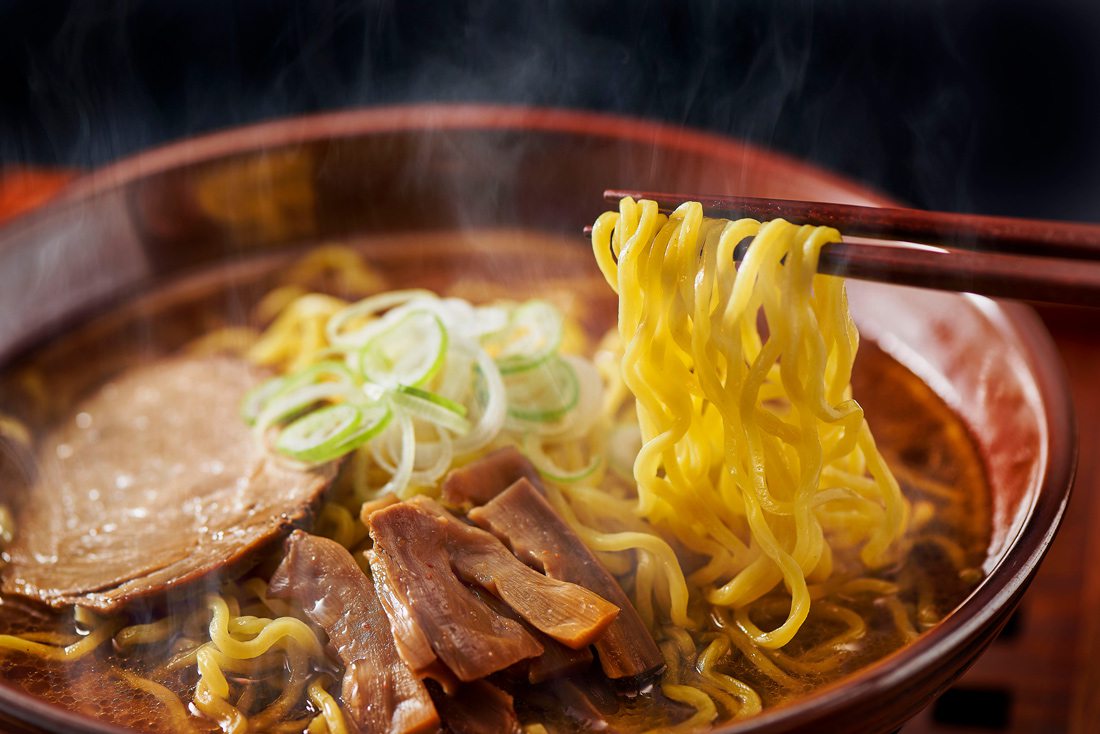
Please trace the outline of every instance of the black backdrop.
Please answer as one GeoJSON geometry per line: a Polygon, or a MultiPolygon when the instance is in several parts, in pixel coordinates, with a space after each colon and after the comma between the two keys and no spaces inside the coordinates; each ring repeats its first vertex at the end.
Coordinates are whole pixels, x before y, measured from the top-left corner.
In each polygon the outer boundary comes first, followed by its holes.
{"type": "Polygon", "coordinates": [[[622,112],[720,131],[820,163],[924,207],[1100,221],[1100,0],[903,0],[815,2],[796,0],[577,2],[428,2],[401,0],[374,3],[189,0],[108,3],[97,0],[0,0],[0,164],[24,162],[92,166],[147,147],[201,132],[295,113],[409,101],[502,101],[622,112]]]}

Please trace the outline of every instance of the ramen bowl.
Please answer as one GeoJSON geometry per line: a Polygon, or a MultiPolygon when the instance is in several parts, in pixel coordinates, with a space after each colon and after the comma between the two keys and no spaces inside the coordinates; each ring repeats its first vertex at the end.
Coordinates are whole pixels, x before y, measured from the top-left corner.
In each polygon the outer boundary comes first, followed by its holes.
{"type": "MultiPolygon", "coordinates": [[[[732,194],[883,205],[890,202],[870,191],[804,164],[727,139],[647,122],[580,112],[484,106],[417,106],[363,110],[275,122],[190,140],[123,161],[77,180],[60,199],[0,229],[0,366],[112,306],[185,282],[201,289],[204,279],[243,284],[269,263],[321,242],[366,242],[367,253],[401,250],[404,244],[443,233],[471,233],[464,267],[486,276],[512,277],[496,256],[511,230],[539,233],[514,245],[530,249],[529,267],[553,271],[557,256],[535,251],[542,242],[575,242],[576,257],[589,248],[580,230],[602,210],[601,191],[609,187],[732,194]],[[475,234],[488,230],[506,234],[488,238],[475,234]]],[[[1075,432],[1066,381],[1049,337],[1028,307],[979,297],[850,281],[850,306],[862,332],[929,385],[965,423],[980,451],[991,490],[992,536],[980,585],[946,618],[911,644],[868,667],[744,721],[716,726],[719,732],[779,732],[807,729],[854,732],[893,732],[957,678],[993,639],[1018,603],[1056,532],[1068,498],[1075,460],[1075,432]]],[[[114,733],[122,729],[47,703],[0,679],[0,710],[10,730],[114,733]]],[[[431,270],[431,251],[423,250],[407,266],[431,270]]],[[[224,301],[227,312],[237,308],[231,291],[224,301]]]]}

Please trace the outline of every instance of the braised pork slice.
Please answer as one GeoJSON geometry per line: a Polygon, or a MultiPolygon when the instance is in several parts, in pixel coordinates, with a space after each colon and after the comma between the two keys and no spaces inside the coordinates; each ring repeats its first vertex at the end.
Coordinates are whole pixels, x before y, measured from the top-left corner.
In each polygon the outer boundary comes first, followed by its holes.
{"type": "Polygon", "coordinates": [[[525,479],[521,479],[488,503],[471,511],[467,517],[479,526],[490,531],[507,544],[517,557],[552,578],[572,582],[595,592],[620,608],[621,612],[595,644],[601,666],[608,678],[646,680],[662,671],[664,664],[660,651],[645,625],[613,576],[607,571],[576,534],[561,518],[541,493],[525,479]]]}
{"type": "Polygon", "coordinates": [[[112,613],[133,600],[185,586],[217,572],[231,573],[244,567],[256,551],[285,534],[295,522],[305,518],[335,474],[334,464],[308,470],[290,466],[267,455],[238,414],[242,397],[262,376],[245,362],[228,358],[176,358],[126,372],[77,405],[71,417],[45,438],[38,451],[39,473],[19,516],[9,564],[3,573],[3,592],[29,596],[54,606],[78,605],[112,613]]]}
{"type": "Polygon", "coordinates": [[[294,530],[285,545],[285,556],[269,582],[268,591],[272,597],[296,600],[311,620],[326,631],[331,651],[345,666],[341,696],[343,703],[359,730],[368,734],[408,734],[435,731],[439,728],[439,717],[424,683],[411,672],[398,654],[387,617],[378,599],[371,579],[362,571],[348,551],[334,541],[294,530]]]}
{"type": "Polygon", "coordinates": [[[445,478],[441,490],[441,499],[447,506],[465,509],[487,503],[518,480],[525,478],[538,488],[542,488],[541,479],[534,465],[514,447],[508,446],[492,452],[477,461],[449,472],[445,478]]]}
{"type": "Polygon", "coordinates": [[[494,612],[462,582],[474,584],[497,596],[530,625],[571,648],[581,648],[596,639],[616,617],[619,609],[592,592],[575,585],[548,578],[520,562],[491,534],[463,523],[428,498],[417,498],[376,511],[369,518],[374,547],[369,555],[380,599],[390,618],[392,629],[405,662],[416,672],[427,671],[437,656],[461,682],[481,678],[544,652],[542,646],[519,623],[494,612]]]}

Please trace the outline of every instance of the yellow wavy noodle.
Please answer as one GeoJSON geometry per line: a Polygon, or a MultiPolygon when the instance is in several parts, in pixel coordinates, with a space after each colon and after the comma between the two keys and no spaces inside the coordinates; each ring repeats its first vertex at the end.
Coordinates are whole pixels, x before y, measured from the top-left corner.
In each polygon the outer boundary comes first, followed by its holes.
{"type": "Polygon", "coordinates": [[[346,548],[350,549],[362,542],[367,536],[367,527],[345,507],[333,502],[327,502],[321,508],[314,533],[334,540],[346,548]]]}
{"type": "Polygon", "coordinates": [[[310,293],[300,296],[284,307],[274,321],[248,350],[247,357],[258,364],[277,368],[281,371],[292,372],[307,366],[320,358],[328,346],[325,327],[330,317],[346,306],[347,302],[334,297],[315,293],[310,293]]]}
{"type": "Polygon", "coordinates": [[[689,730],[699,729],[714,721],[718,716],[718,711],[714,701],[706,692],[690,682],[692,677],[688,673],[695,658],[695,649],[693,640],[686,634],[676,634],[677,630],[669,630],[673,634],[661,643],[660,648],[667,667],[665,678],[661,685],[661,691],[667,698],[690,707],[696,711],[689,718],[680,723],[678,728],[689,730]]]}
{"type": "MultiPolygon", "coordinates": [[[[850,376],[858,341],[840,280],[815,275],[819,248],[839,237],[831,230],[794,227],[785,223],[704,221],[697,206],[686,205],[667,219],[651,203],[626,201],[617,212],[599,218],[592,237],[598,263],[619,297],[619,330],[601,341],[594,360],[607,386],[601,423],[611,426],[633,402],[645,441],[634,465],[637,499],[595,481],[549,487],[553,505],[623,581],[646,623],[659,634],[670,665],[664,684],[667,695],[696,709],[688,725],[713,719],[716,701],[731,717],[759,710],[760,698],[747,684],[717,669],[728,654],[739,654],[784,690],[799,690],[803,682],[778,666],[769,654],[790,642],[810,612],[811,596],[824,597],[839,554],[861,566],[876,567],[894,558],[909,510],[851,395],[850,376]],[[751,621],[754,604],[781,584],[791,590],[785,621],[765,632],[751,621]],[[717,622],[719,632],[698,654],[707,676],[681,661],[697,659],[693,639],[662,624],[666,622],[697,631],[717,622]],[[654,528],[706,561],[685,578],[677,552],[654,528]],[[739,269],[734,263],[734,248],[749,235],[756,240],[739,269]]],[[[864,635],[856,613],[835,604],[823,606],[822,617],[845,626],[844,631],[799,656],[780,651],[775,657],[800,677],[836,668],[828,653],[864,635]]],[[[875,579],[856,580],[849,592],[884,591],[875,579]]]]}
{"type": "Polygon", "coordinates": [[[112,667],[112,673],[134,688],[155,698],[167,711],[168,718],[171,722],[175,731],[182,732],[192,731],[191,718],[177,695],[166,687],[156,682],[117,667],[112,667]]]}
{"type": "Polygon", "coordinates": [[[80,634],[49,630],[26,632],[19,635],[21,639],[45,644],[58,647],[64,647],[73,644],[82,638],[80,634]]]}
{"type": "MultiPolygon", "coordinates": [[[[287,721],[287,717],[302,705],[308,684],[318,667],[328,665],[321,642],[314,631],[288,603],[268,598],[266,581],[251,577],[239,584],[226,584],[227,594],[207,596],[206,608],[178,617],[169,617],[150,623],[119,628],[119,622],[105,624],[98,643],[115,633],[116,645],[124,651],[143,645],[164,642],[179,631],[203,623],[208,641],[188,644],[158,670],[144,677],[123,669],[117,672],[131,684],[157,698],[170,708],[185,709],[178,696],[156,680],[175,676],[179,671],[194,667],[199,676],[192,699],[195,708],[226,732],[277,731],[287,724],[290,730],[301,731],[310,723],[306,720],[287,721]],[[279,691],[276,697],[256,712],[256,686],[242,686],[236,701],[227,675],[255,682],[272,680],[279,691]],[[244,612],[280,615],[272,618],[244,612]]],[[[330,695],[327,705],[318,704],[329,732],[346,731],[337,705],[330,695]]]]}
{"type": "Polygon", "coordinates": [[[243,713],[225,699],[229,696],[229,687],[224,675],[216,664],[211,660],[207,650],[201,650],[197,659],[200,678],[194,693],[193,704],[202,714],[216,722],[225,734],[243,734],[248,731],[249,723],[243,713]]]}
{"type": "Polygon", "coordinates": [[[674,727],[677,730],[691,731],[719,719],[739,719],[754,715],[762,710],[762,702],[759,696],[751,687],[720,670],[730,652],[730,640],[721,636],[714,637],[697,653],[695,640],[685,629],[670,627],[664,630],[664,639],[661,648],[669,668],[661,690],[666,696],[696,709],[694,714],[674,727]],[[719,706],[724,715],[720,715],[719,706]]]}
{"type": "Polygon", "coordinates": [[[267,324],[274,321],[293,303],[302,297],[308,295],[311,291],[299,285],[288,284],[279,286],[270,291],[257,303],[252,312],[253,319],[257,322],[267,324]]]}
{"type": "Polygon", "coordinates": [[[166,640],[177,632],[179,627],[178,620],[171,617],[167,617],[155,622],[128,626],[119,630],[114,639],[116,646],[122,651],[127,651],[137,646],[149,644],[166,640]]]}
{"type": "Polygon", "coordinates": [[[313,663],[324,664],[324,652],[315,632],[303,621],[295,617],[263,618],[251,616],[235,616],[231,613],[230,602],[221,596],[211,595],[207,602],[211,618],[209,626],[210,641],[199,648],[193,656],[200,675],[194,698],[195,706],[206,715],[215,720],[224,731],[264,730],[282,720],[300,701],[313,663]],[[254,675],[266,672],[262,665],[268,662],[274,652],[275,661],[281,664],[284,653],[289,664],[290,676],[282,685],[279,695],[266,709],[248,718],[241,709],[241,701],[235,706],[229,701],[230,689],[224,670],[238,672],[242,666],[254,675]],[[246,664],[251,660],[261,664],[254,667],[246,664]]]}
{"type": "MultiPolygon", "coordinates": [[[[758,646],[775,649],[789,643],[810,612],[807,577],[827,577],[837,550],[851,550],[869,567],[882,565],[905,528],[907,507],[896,482],[876,448],[859,406],[851,397],[850,379],[858,338],[848,313],[841,280],[815,274],[819,249],[840,236],[829,228],[796,227],[780,220],[766,223],[704,219],[700,205],[687,203],[666,218],[652,202],[623,199],[619,212],[599,217],[591,235],[597,263],[619,296],[618,332],[624,345],[622,378],[635,397],[644,442],[633,467],[638,487],[638,513],[689,549],[711,559],[692,579],[712,605],[740,610],[782,584],[791,592],[787,619],[771,630],[760,630],[745,613],[738,615],[739,624],[758,646]],[[862,480],[847,487],[823,479],[828,470],[862,480]],[[755,237],[739,267],[734,260],[734,248],[747,237],[755,237]],[[817,495],[830,488],[838,490],[822,502],[817,495]]],[[[685,615],[683,598],[663,604],[669,614],[685,615]]]]}
{"type": "Polygon", "coordinates": [[[387,287],[387,282],[384,276],[369,265],[363,257],[352,248],[334,244],[330,244],[315,248],[294,263],[283,275],[284,282],[300,286],[310,286],[315,288],[321,285],[327,280],[332,282],[332,287],[338,292],[361,297],[384,291],[387,287]]]}
{"type": "Polygon", "coordinates": [[[295,642],[304,650],[318,657],[324,657],[320,643],[312,629],[299,619],[292,617],[269,619],[231,617],[230,606],[222,596],[211,595],[208,600],[211,617],[209,630],[211,643],[222,653],[233,658],[247,660],[259,657],[284,640],[295,642]],[[246,636],[249,639],[239,639],[237,635],[246,636]]]}
{"type": "Polygon", "coordinates": [[[889,611],[893,623],[897,630],[903,635],[905,642],[910,642],[920,635],[910,620],[910,612],[896,596],[886,596],[883,600],[889,611]]]}
{"type": "MultiPolygon", "coordinates": [[[[844,628],[839,633],[796,656],[781,650],[771,650],[764,648],[764,653],[786,671],[803,676],[820,675],[835,672],[840,666],[845,657],[845,645],[856,642],[866,635],[866,623],[858,613],[835,604],[817,600],[813,607],[813,615],[824,623],[839,623],[844,628]]],[[[740,609],[736,616],[746,613],[740,609]]]]}
{"type": "Polygon", "coordinates": [[[719,670],[730,651],[730,641],[724,637],[716,637],[704,650],[700,655],[696,667],[700,675],[711,684],[706,690],[713,697],[722,700],[735,718],[746,718],[762,711],[762,702],[758,693],[745,683],[719,670]]]}
{"type": "Polygon", "coordinates": [[[287,664],[289,675],[284,672],[278,679],[281,685],[278,697],[267,708],[253,716],[251,721],[255,730],[264,731],[272,728],[284,719],[301,704],[306,686],[313,671],[313,663],[299,651],[287,650],[287,664]]]}
{"type": "Polygon", "coordinates": [[[111,638],[122,625],[121,620],[106,620],[78,641],[62,646],[36,642],[23,636],[7,635],[0,635],[0,648],[20,652],[47,660],[63,662],[73,662],[81,659],[92,653],[105,641],[111,638]]]}
{"type": "Polygon", "coordinates": [[[347,729],[339,705],[333,696],[324,688],[324,677],[317,677],[309,685],[307,690],[310,701],[321,713],[310,722],[309,732],[326,732],[330,734],[347,734],[347,729]]]}

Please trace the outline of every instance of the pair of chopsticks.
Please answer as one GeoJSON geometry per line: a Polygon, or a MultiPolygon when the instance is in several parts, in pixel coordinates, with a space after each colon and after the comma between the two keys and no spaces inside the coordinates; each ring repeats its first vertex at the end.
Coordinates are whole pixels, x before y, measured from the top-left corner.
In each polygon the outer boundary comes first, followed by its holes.
{"type": "Polygon", "coordinates": [[[624,196],[655,201],[662,212],[668,213],[685,201],[700,201],[707,216],[733,219],[747,217],[763,220],[781,218],[799,224],[835,226],[845,236],[876,241],[830,243],[821,251],[819,272],[887,283],[1065,305],[1100,307],[1100,225],[1083,224],[937,212],[899,208],[880,208],[829,203],[745,197],[607,190],[603,198],[616,204],[624,196]]]}

